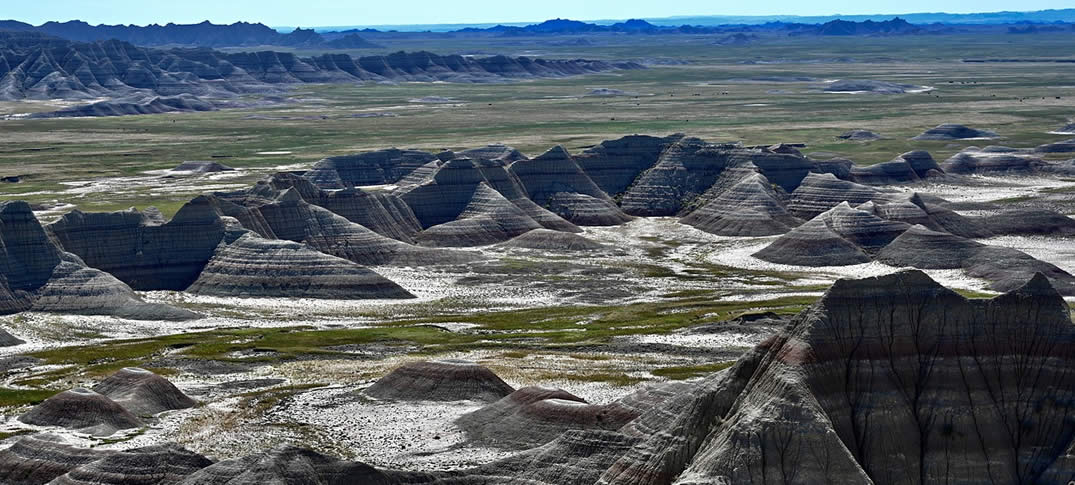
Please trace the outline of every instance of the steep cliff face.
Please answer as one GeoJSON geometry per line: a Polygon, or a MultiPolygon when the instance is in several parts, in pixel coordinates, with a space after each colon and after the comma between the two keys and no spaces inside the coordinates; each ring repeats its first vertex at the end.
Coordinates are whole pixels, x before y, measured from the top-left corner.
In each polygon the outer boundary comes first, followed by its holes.
{"type": "Polygon", "coordinates": [[[194,313],[165,305],[144,303],[127,285],[105,272],[89,267],[76,255],[60,251],[34,216],[28,204],[20,201],[0,202],[0,313],[14,313],[27,310],[84,314],[102,314],[134,319],[151,319],[180,320],[198,318],[194,313]]]}
{"type": "Polygon", "coordinates": [[[616,225],[629,221],[630,217],[623,213],[606,193],[588,176],[565,148],[558,145],[539,156],[529,160],[520,160],[512,163],[509,168],[511,172],[521,183],[530,199],[536,204],[577,225],[616,225]]]}
{"type": "Polygon", "coordinates": [[[196,279],[225,234],[225,224],[217,214],[209,197],[200,196],[185,204],[169,222],[163,223],[136,210],[107,213],[86,213],[76,210],[64,215],[60,220],[48,226],[48,230],[64,249],[77,255],[90,266],[108,272],[137,290],[183,290],[196,279]]]}
{"type": "MultiPolygon", "coordinates": [[[[289,188],[295,188],[306,202],[322,207],[384,236],[413,244],[415,235],[421,230],[421,226],[411,210],[403,200],[389,193],[368,191],[356,188],[329,191],[321,190],[313,186],[309,180],[291,174],[281,173],[273,176],[266,184],[276,190],[267,196],[274,198],[289,188]]],[[[259,193],[256,187],[252,192],[259,193]]]]}
{"type": "Polygon", "coordinates": [[[602,191],[614,197],[624,192],[642,172],[656,165],[662,152],[685,135],[677,134],[666,137],[657,137],[645,135],[632,135],[613,140],[606,140],[576,155],[575,158],[579,165],[602,191]]]}
{"type": "Polygon", "coordinates": [[[621,205],[627,214],[643,216],[666,216],[687,213],[712,201],[753,172],[762,173],[769,182],[787,192],[795,190],[814,165],[794,149],[784,146],[746,148],[736,144],[712,144],[697,138],[682,138],[663,151],[657,164],[643,173],[622,197],[621,205]]]}
{"type": "Polygon", "coordinates": [[[1037,277],[1015,291],[991,300],[967,300],[917,272],[906,272],[873,279],[837,282],[816,305],[799,316],[783,333],[769,341],[767,353],[735,408],[677,483],[711,483],[722,478],[735,483],[1056,483],[1056,460],[1069,445],[1075,432],[1073,400],[1075,337],[1065,303],[1044,278],[1037,277]]]}
{"type": "Polygon", "coordinates": [[[395,183],[418,168],[437,159],[432,153],[415,150],[404,150],[394,148],[358,154],[325,158],[316,163],[304,176],[320,189],[341,189],[349,187],[388,184],[395,183]]]}
{"type": "Polygon", "coordinates": [[[248,219],[264,222],[273,238],[302,243],[318,251],[345,259],[361,265],[425,265],[455,263],[476,260],[475,255],[458,251],[430,249],[416,246],[381,235],[359,224],[354,223],[324,208],[309,203],[302,198],[298,189],[293,187],[277,193],[273,199],[250,197],[239,200],[249,213],[248,219]]]}

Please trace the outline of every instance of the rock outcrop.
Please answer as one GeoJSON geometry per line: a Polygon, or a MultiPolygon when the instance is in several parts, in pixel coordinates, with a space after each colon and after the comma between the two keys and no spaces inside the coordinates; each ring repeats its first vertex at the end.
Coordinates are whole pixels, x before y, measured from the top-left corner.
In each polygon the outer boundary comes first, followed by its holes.
{"type": "Polygon", "coordinates": [[[508,80],[572,76],[618,69],[642,69],[637,63],[576,60],[556,60],[500,56],[478,58],[455,55],[442,56],[428,52],[397,52],[392,54],[360,57],[331,53],[310,57],[302,57],[290,52],[261,51],[228,53],[209,49],[161,49],[140,47],[115,39],[81,43],[35,34],[0,31],[0,100],[39,99],[84,99],[191,95],[204,98],[234,98],[241,94],[282,92],[287,85],[303,83],[343,83],[389,81],[503,82],[508,80]]]}
{"type": "Polygon", "coordinates": [[[415,298],[400,286],[369,269],[347,260],[319,252],[303,244],[288,241],[264,239],[248,233],[230,244],[222,244],[198,278],[187,290],[192,293],[216,296],[323,298],[338,299],[390,299],[415,298]]]}
{"type": "Polygon", "coordinates": [[[869,212],[851,207],[846,201],[814,218],[777,239],[753,255],[758,258],[772,263],[806,266],[841,266],[869,262],[875,254],[909,228],[909,224],[882,219],[869,212]]]}
{"type": "Polygon", "coordinates": [[[764,236],[782,234],[802,223],[799,219],[791,215],[786,209],[782,199],[765,176],[758,172],[747,177],[703,206],[684,217],[679,221],[710,233],[725,236],[764,236]]]}
{"type": "Polygon", "coordinates": [[[92,390],[112,400],[136,416],[151,416],[166,411],[193,407],[197,403],[168,380],[150,371],[139,368],[123,368],[93,387],[92,390]]]}
{"type": "Polygon", "coordinates": [[[83,448],[67,445],[48,439],[50,437],[40,435],[21,438],[9,447],[0,451],[0,482],[9,485],[37,485],[46,484],[80,466],[91,463],[111,454],[111,452],[92,448],[83,448]]]}
{"type": "Polygon", "coordinates": [[[171,170],[174,172],[187,172],[197,174],[212,173],[234,171],[234,168],[217,162],[209,161],[185,161],[171,170]]]}
{"type": "Polygon", "coordinates": [[[835,175],[828,173],[823,174],[811,173],[804,178],[799,186],[791,193],[787,206],[788,212],[797,217],[804,219],[810,219],[829,210],[842,202],[847,202],[854,206],[882,197],[883,193],[878,189],[846,180],[838,179],[835,175]]]}
{"type": "Polygon", "coordinates": [[[421,244],[436,246],[477,246],[502,242],[528,231],[549,225],[577,231],[576,227],[530,201],[519,182],[505,168],[502,160],[455,158],[449,161],[436,163],[434,168],[420,177],[415,176],[402,183],[396,194],[410,206],[424,230],[417,238],[421,244]],[[542,220],[544,224],[529,215],[531,214],[542,220]]]}
{"type": "Polygon", "coordinates": [[[785,331],[763,344],[762,355],[745,390],[676,482],[684,484],[713,483],[900,483],[911,478],[915,483],[942,483],[956,478],[970,482],[1063,483],[1072,472],[1056,459],[1071,442],[1070,406],[1073,331],[1064,302],[1042,277],[1036,278],[1014,292],[989,300],[967,300],[916,271],[863,280],[837,282],[816,305],[801,314],[785,331]],[[1024,365],[1005,365],[1015,355],[1024,365]]]}
{"type": "Polygon", "coordinates": [[[303,176],[321,189],[342,189],[357,186],[365,186],[389,184],[395,183],[420,167],[437,159],[432,153],[416,150],[405,150],[392,148],[359,154],[330,157],[320,160],[308,171],[303,176]]]}
{"type": "Polygon", "coordinates": [[[912,267],[922,269],[961,269],[970,276],[987,280],[991,289],[997,291],[1012,291],[1037,273],[1045,276],[1056,290],[1066,295],[1075,295],[1075,277],[1054,265],[1034,258],[1016,249],[991,246],[942,232],[932,231],[922,226],[914,226],[895,240],[877,255],[877,260],[896,267],[912,267]]]}
{"type": "Polygon", "coordinates": [[[1000,147],[988,147],[981,149],[974,147],[969,147],[947,159],[943,164],[943,168],[946,173],[967,175],[974,174],[1030,174],[1043,168],[1047,164],[1039,158],[1030,154],[1013,150],[999,150],[1000,147]]]}
{"type": "MultiPolygon", "coordinates": [[[[290,188],[295,188],[305,201],[321,207],[384,236],[412,244],[417,233],[421,231],[421,226],[411,210],[403,200],[393,194],[381,191],[369,191],[357,188],[327,191],[319,189],[306,179],[289,173],[277,173],[268,180],[259,183],[248,192],[269,199],[275,199],[284,191],[290,188]]],[[[276,237],[271,234],[261,234],[265,237],[276,237]]]]}
{"type": "Polygon", "coordinates": [[[615,197],[627,190],[642,172],[656,165],[661,154],[666,148],[683,137],[680,133],[666,137],[657,137],[645,135],[632,135],[613,140],[606,140],[574,156],[579,165],[600,189],[610,196],[615,197]]]}
{"type": "Polygon", "coordinates": [[[113,452],[106,452],[100,459],[79,465],[48,483],[52,485],[122,485],[133,484],[156,485],[169,485],[178,483],[186,477],[213,464],[212,460],[173,444],[164,444],[113,452]]]}
{"type": "Polygon", "coordinates": [[[186,320],[199,317],[192,312],[164,305],[144,303],[127,285],[108,274],[93,268],[88,268],[82,260],[75,255],[61,251],[53,242],[34,216],[29,205],[21,201],[0,202],[0,313],[14,313],[27,310],[89,314],[110,315],[135,319],[186,320]]]}
{"type": "Polygon", "coordinates": [[[586,251],[604,249],[606,246],[581,235],[545,229],[536,229],[511,239],[501,245],[505,247],[558,251],[586,251]]]}
{"type": "Polygon", "coordinates": [[[855,129],[843,133],[836,138],[853,141],[874,141],[882,138],[882,136],[872,131],[863,129],[855,129]]]}
{"type": "Polygon", "coordinates": [[[631,220],[612,200],[581,168],[571,155],[560,145],[532,159],[515,161],[509,167],[510,172],[517,178],[531,200],[538,205],[577,225],[617,225],[631,220]]]}
{"type": "Polygon", "coordinates": [[[143,423],[138,417],[107,397],[91,390],[82,388],[76,388],[52,396],[17,418],[27,424],[42,426],[56,426],[98,436],[109,436],[120,430],[142,427],[143,423]]]}
{"type": "Polygon", "coordinates": [[[1075,152],[1075,138],[1041,145],[1034,149],[1035,152],[1044,153],[1070,153],[1075,152]]]}
{"type": "Polygon", "coordinates": [[[786,146],[744,148],[736,144],[714,144],[688,137],[679,140],[664,151],[657,164],[642,174],[622,197],[621,204],[627,214],[642,216],[669,216],[683,213],[706,204],[753,172],[761,172],[769,182],[789,192],[798,187],[814,164],[794,149],[786,146]]]}
{"type": "Polygon", "coordinates": [[[868,166],[852,166],[850,174],[851,180],[859,183],[871,185],[883,185],[913,182],[929,177],[937,176],[943,173],[941,168],[928,152],[919,150],[905,153],[891,161],[868,166]]]}
{"type": "Polygon", "coordinates": [[[494,402],[512,393],[514,389],[486,367],[472,362],[453,360],[412,362],[395,369],[363,391],[367,395],[378,399],[410,401],[455,401],[468,400],[494,402]]]}
{"type": "Polygon", "coordinates": [[[292,187],[282,191],[267,193],[276,198],[245,197],[233,200],[239,203],[241,207],[231,207],[224,204],[218,205],[218,211],[249,223],[251,228],[261,228],[273,238],[302,243],[323,253],[339,257],[361,265],[426,265],[456,263],[476,260],[477,256],[465,252],[423,248],[384,236],[319,206],[313,205],[304,200],[298,187],[292,187]]]}
{"type": "Polygon", "coordinates": [[[462,416],[455,423],[466,432],[469,442],[509,449],[528,449],[550,442],[568,430],[596,429],[601,430],[617,430],[638,416],[634,411],[617,403],[602,405],[593,405],[563,390],[537,387],[524,387],[501,399],[482,408],[462,416]]]}
{"type": "Polygon", "coordinates": [[[1039,235],[1070,236],[1075,235],[1075,219],[1047,209],[1024,208],[1006,211],[996,214],[983,217],[983,224],[993,233],[999,235],[1039,235]]]}
{"type": "Polygon", "coordinates": [[[445,246],[468,247],[488,245],[505,241],[534,230],[542,228],[541,224],[531,218],[514,204],[484,182],[480,182],[470,197],[470,200],[461,212],[456,216],[455,220],[430,227],[418,235],[419,244],[433,246],[445,246]]]}
{"type": "Polygon", "coordinates": [[[0,347],[9,347],[25,343],[23,340],[19,339],[12,335],[4,329],[0,328],[0,347]]]}
{"type": "Polygon", "coordinates": [[[59,220],[48,226],[48,231],[63,249],[77,255],[90,266],[107,272],[137,290],[184,290],[196,279],[224,236],[226,226],[215,211],[210,197],[200,195],[183,206],[169,222],[163,223],[151,214],[131,210],[108,213],[86,213],[76,210],[66,214],[59,220]]]}
{"type": "Polygon", "coordinates": [[[997,134],[991,131],[974,129],[963,125],[955,124],[943,124],[931,129],[930,129],[912,139],[921,141],[930,140],[950,140],[973,139],[982,139],[995,138],[997,134]]]}
{"type": "Polygon", "coordinates": [[[254,485],[277,484],[310,484],[341,485],[346,484],[393,485],[398,483],[372,467],[361,463],[347,462],[308,450],[291,446],[283,446],[267,452],[232,460],[221,461],[192,474],[179,483],[185,485],[254,485]]]}

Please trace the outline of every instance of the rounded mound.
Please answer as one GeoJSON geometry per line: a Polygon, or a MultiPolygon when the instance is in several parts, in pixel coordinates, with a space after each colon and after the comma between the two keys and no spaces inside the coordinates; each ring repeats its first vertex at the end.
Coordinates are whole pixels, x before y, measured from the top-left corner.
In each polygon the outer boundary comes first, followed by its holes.
{"type": "Polygon", "coordinates": [[[535,229],[518,236],[502,244],[506,247],[547,250],[558,250],[577,251],[602,249],[603,245],[578,234],[556,231],[548,229],[535,229]]]}
{"type": "Polygon", "coordinates": [[[408,363],[392,371],[364,391],[366,395],[379,399],[413,401],[452,401],[471,400],[489,402],[494,402],[511,393],[515,390],[486,367],[468,361],[443,360],[408,363]]]}
{"type": "Polygon", "coordinates": [[[881,139],[881,135],[869,130],[859,129],[848,131],[838,136],[839,139],[858,141],[869,141],[881,139]]]}
{"type": "Polygon", "coordinates": [[[0,347],[6,347],[19,345],[25,342],[12,335],[5,330],[0,327],[0,347]]]}
{"type": "Polygon", "coordinates": [[[41,484],[48,483],[60,476],[79,466],[93,462],[107,455],[111,452],[90,448],[81,448],[67,445],[48,439],[47,435],[36,435],[20,439],[8,448],[0,451],[0,483],[9,484],[41,484]]]}
{"type": "Polygon", "coordinates": [[[970,128],[966,126],[957,124],[942,124],[923,133],[913,138],[913,140],[954,140],[984,138],[993,138],[997,136],[995,132],[970,128]]]}
{"type": "Polygon", "coordinates": [[[637,417],[638,413],[619,404],[591,405],[584,400],[563,390],[538,387],[525,387],[496,402],[460,417],[455,423],[465,431],[472,441],[507,449],[524,449],[542,445],[551,441],[570,429],[616,430],[637,417]]]}
{"type": "Polygon", "coordinates": [[[213,464],[208,458],[185,449],[177,445],[169,443],[107,454],[97,460],[79,466],[48,483],[52,485],[105,485],[177,483],[185,477],[213,464]]]}
{"type": "Polygon", "coordinates": [[[141,416],[152,415],[169,410],[189,408],[194,405],[195,401],[186,395],[168,380],[152,372],[138,368],[124,368],[106,379],[93,388],[94,391],[111,399],[132,413],[141,416]]]}
{"type": "Polygon", "coordinates": [[[56,426],[79,431],[97,436],[108,436],[119,430],[141,427],[143,424],[137,417],[109,398],[91,390],[82,388],[76,388],[58,394],[39,404],[18,418],[22,422],[33,425],[46,426],[56,426]]]}

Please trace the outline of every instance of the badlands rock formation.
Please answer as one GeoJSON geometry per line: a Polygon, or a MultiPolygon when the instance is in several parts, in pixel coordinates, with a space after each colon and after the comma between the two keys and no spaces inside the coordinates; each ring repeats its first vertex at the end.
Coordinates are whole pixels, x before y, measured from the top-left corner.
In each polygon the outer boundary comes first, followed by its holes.
{"type": "Polygon", "coordinates": [[[748,176],[701,207],[682,218],[681,222],[714,234],[726,236],[765,236],[785,233],[803,222],[789,213],[782,200],[781,196],[764,175],[757,173],[748,176]]]}
{"type": "Polygon", "coordinates": [[[212,460],[170,443],[121,451],[101,453],[101,458],[77,466],[48,483],[52,485],[125,485],[129,484],[164,485],[177,483],[186,477],[213,464],[212,460]]]}
{"type": "Polygon", "coordinates": [[[478,257],[464,252],[426,249],[381,235],[362,225],[353,222],[325,208],[311,204],[304,200],[298,187],[291,187],[281,191],[263,191],[258,193],[218,194],[224,200],[216,205],[218,212],[236,218],[245,226],[267,238],[299,242],[321,252],[348,260],[361,265],[426,265],[472,261],[478,257]]]}
{"type": "Polygon", "coordinates": [[[397,284],[356,263],[317,251],[304,244],[289,241],[264,239],[248,233],[230,244],[222,245],[217,251],[196,280],[187,290],[192,293],[216,296],[323,298],[340,299],[389,299],[412,298],[415,297],[397,284]]]}
{"type": "Polygon", "coordinates": [[[472,362],[453,360],[412,362],[399,367],[380,379],[364,391],[365,394],[378,399],[411,401],[452,401],[471,400],[489,402],[494,402],[512,393],[514,389],[486,367],[472,362]]]}
{"type": "Polygon", "coordinates": [[[28,204],[20,201],[0,202],[0,313],[14,313],[27,310],[72,313],[112,315],[125,318],[140,319],[183,320],[197,318],[195,313],[165,305],[144,303],[127,285],[105,272],[89,267],[78,257],[58,249],[34,216],[28,204]]]}
{"type": "Polygon", "coordinates": [[[279,92],[282,86],[303,83],[321,83],[395,81],[502,82],[507,80],[578,75],[618,69],[642,69],[639,64],[578,60],[553,60],[499,56],[478,58],[455,55],[443,56],[427,52],[401,52],[380,56],[354,57],[343,54],[328,54],[312,57],[301,57],[292,53],[267,51],[226,53],[209,49],[161,49],[140,47],[115,39],[83,43],[27,33],[0,32],[0,100],[39,99],[82,99],[189,95],[211,98],[233,98],[240,94],[279,92]]]}
{"type": "Polygon", "coordinates": [[[222,461],[207,467],[188,476],[180,483],[184,485],[222,485],[309,484],[340,485],[346,484],[391,485],[400,483],[389,479],[386,475],[367,465],[360,463],[347,462],[293,446],[283,446],[266,453],[252,455],[239,459],[222,461]]]}
{"type": "Polygon", "coordinates": [[[927,151],[918,150],[902,154],[894,160],[865,167],[853,166],[850,171],[850,179],[859,183],[873,185],[884,185],[913,182],[930,177],[937,176],[942,173],[941,168],[927,151]]]}
{"type": "Polygon", "coordinates": [[[188,408],[196,405],[195,401],[186,395],[168,380],[150,371],[139,368],[123,368],[93,387],[92,390],[114,401],[125,409],[138,416],[151,416],[165,411],[188,408]]]}
{"type": "Polygon", "coordinates": [[[542,229],[535,229],[514,238],[502,244],[503,247],[558,251],[583,251],[603,249],[604,245],[578,234],[542,229]]]}
{"type": "Polygon", "coordinates": [[[864,210],[853,208],[845,201],[841,204],[817,216],[779,238],[754,255],[760,259],[774,263],[804,266],[840,266],[870,262],[873,254],[893,241],[909,227],[906,223],[885,220],[864,210]]]}
{"type": "Polygon", "coordinates": [[[662,152],[685,135],[676,134],[666,137],[657,137],[645,135],[633,135],[614,140],[607,140],[587,149],[575,156],[576,161],[599,188],[609,195],[614,197],[624,192],[642,172],[655,165],[662,152]]]}
{"type": "Polygon", "coordinates": [[[225,224],[215,212],[210,197],[200,196],[185,204],[170,221],[164,223],[156,212],[144,213],[134,209],[109,213],[85,213],[78,210],[67,213],[59,220],[48,226],[48,230],[63,249],[79,256],[90,266],[108,272],[137,290],[184,290],[196,279],[225,235],[225,224]]]}
{"type": "Polygon", "coordinates": [[[305,201],[324,208],[353,222],[361,225],[381,235],[413,244],[415,235],[421,231],[421,226],[408,205],[401,199],[393,194],[376,191],[369,191],[356,188],[328,191],[317,188],[307,179],[288,173],[278,173],[266,181],[260,182],[248,192],[268,199],[275,199],[284,191],[290,188],[295,188],[305,201]]]}
{"type": "Polygon", "coordinates": [[[507,396],[482,408],[462,416],[455,423],[465,430],[470,441],[496,447],[512,449],[526,449],[542,445],[553,440],[569,429],[593,429],[616,430],[636,418],[638,414],[633,410],[618,403],[603,405],[593,405],[563,390],[537,387],[526,387],[515,391],[507,396]]]}
{"type": "Polygon", "coordinates": [[[975,147],[968,147],[945,161],[942,166],[945,173],[960,174],[1028,174],[1040,170],[1046,166],[1046,162],[1037,156],[1023,151],[998,147],[988,146],[982,149],[975,147]]]}
{"type": "Polygon", "coordinates": [[[49,435],[24,437],[18,440],[12,446],[0,451],[0,483],[12,485],[37,485],[46,484],[57,478],[82,465],[94,462],[111,453],[105,451],[89,448],[81,448],[63,444],[52,440],[49,435]]]}
{"type": "Polygon", "coordinates": [[[19,420],[27,424],[42,426],[56,426],[98,436],[108,436],[120,430],[140,427],[144,424],[139,418],[106,396],[85,388],[77,388],[59,393],[39,404],[26,413],[20,416],[19,420]]]}
{"type": "Polygon", "coordinates": [[[533,159],[513,162],[509,168],[511,172],[520,182],[530,199],[538,205],[545,207],[562,218],[579,225],[616,225],[631,220],[611,199],[582,169],[564,147],[558,146],[533,159]]]}
{"type": "Polygon", "coordinates": [[[315,164],[304,176],[321,189],[341,189],[354,186],[363,186],[389,184],[397,182],[402,178],[422,166],[437,159],[433,154],[417,150],[404,150],[394,148],[358,154],[325,158],[315,164]]]}

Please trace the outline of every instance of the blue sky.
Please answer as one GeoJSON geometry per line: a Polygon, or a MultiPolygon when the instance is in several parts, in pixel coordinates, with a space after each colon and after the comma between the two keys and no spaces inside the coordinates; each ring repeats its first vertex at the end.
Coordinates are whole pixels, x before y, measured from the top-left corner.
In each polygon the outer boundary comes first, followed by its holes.
{"type": "Polygon", "coordinates": [[[1011,10],[1024,11],[1072,7],[1071,0],[878,0],[871,1],[823,0],[774,0],[748,1],[678,0],[674,2],[659,2],[638,0],[428,0],[300,0],[30,0],[3,0],[0,18],[9,18],[37,24],[50,20],[80,19],[93,23],[192,23],[205,20],[221,23],[243,20],[275,26],[329,26],[352,25],[520,22],[537,21],[555,17],[578,19],[621,19],[637,17],[662,17],[684,15],[776,15],[893,14],[919,12],[944,12],[957,13],[1011,10]]]}

